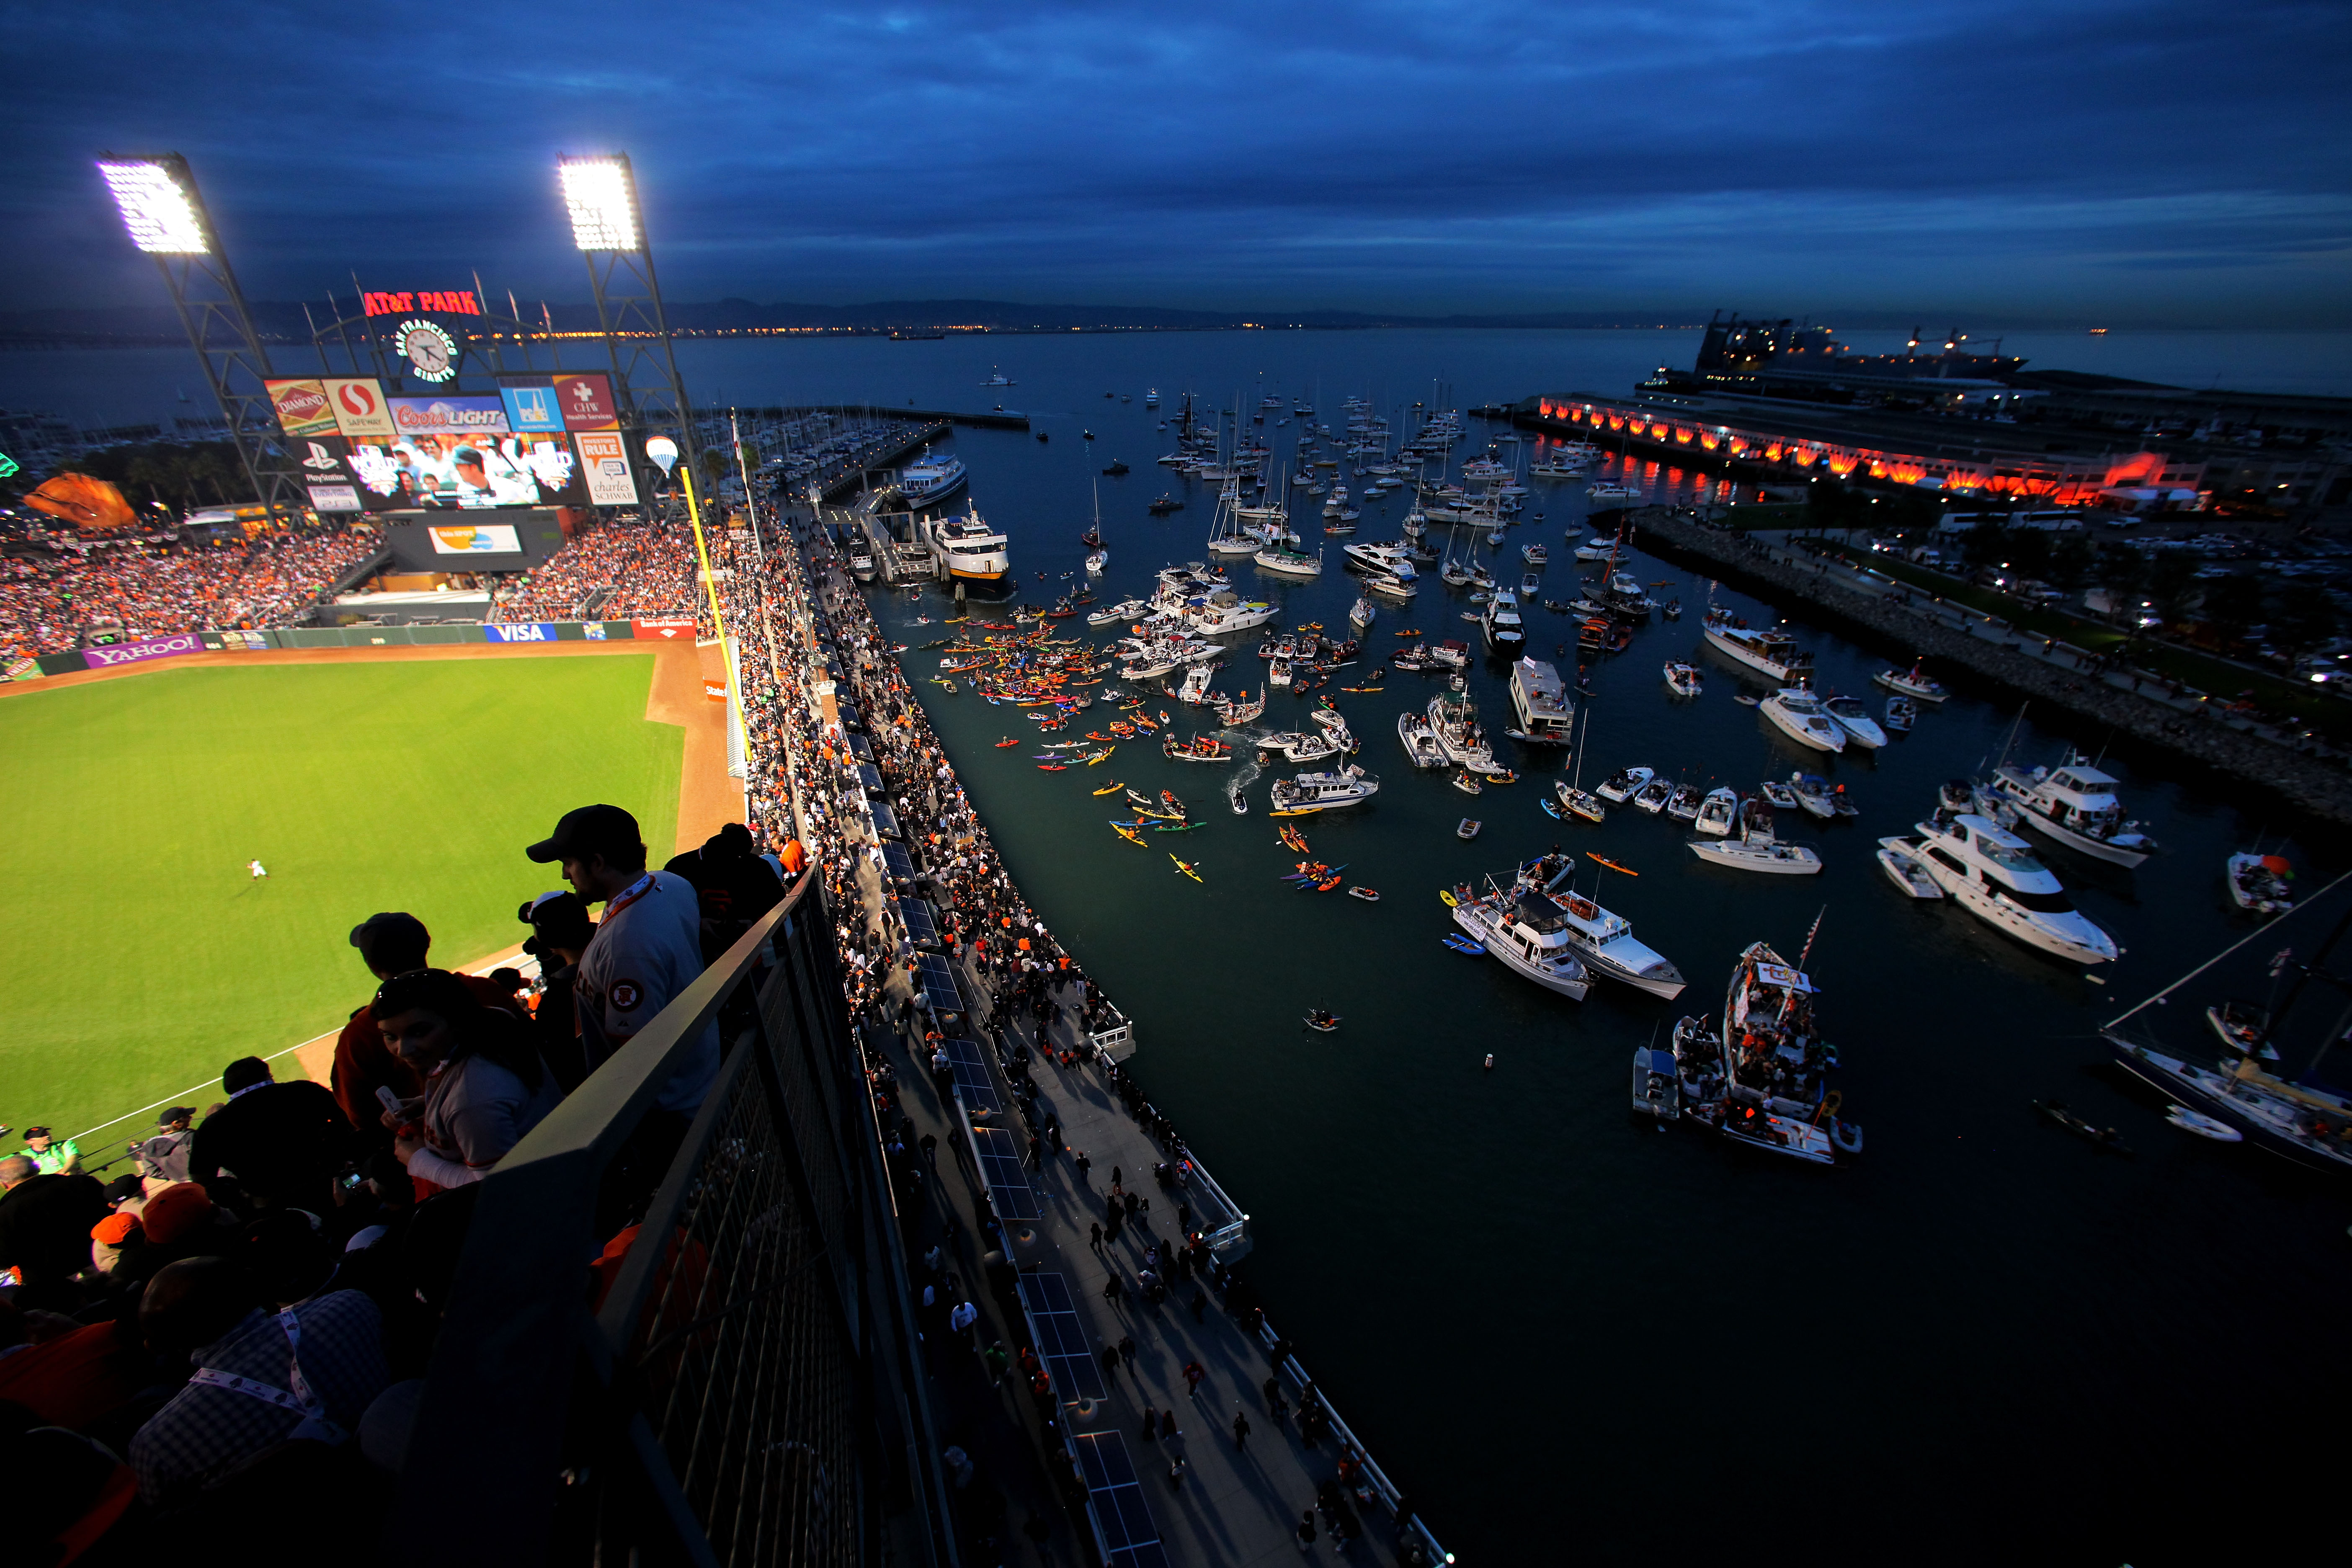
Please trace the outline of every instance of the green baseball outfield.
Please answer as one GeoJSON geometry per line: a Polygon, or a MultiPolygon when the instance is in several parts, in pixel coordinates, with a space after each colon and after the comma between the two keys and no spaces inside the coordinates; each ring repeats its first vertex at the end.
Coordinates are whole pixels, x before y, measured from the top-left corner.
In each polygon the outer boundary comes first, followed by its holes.
{"type": "MultiPolygon", "coordinates": [[[[583,658],[499,657],[385,660],[357,654],[245,665],[180,666],[11,695],[0,703],[0,1122],[78,1133],[184,1091],[200,1110],[216,1100],[222,1066],[243,1055],[272,1056],[339,1026],[376,984],[348,943],[349,929],[377,910],[413,911],[433,931],[436,963],[460,964],[510,947],[525,935],[516,906],[562,879],[523,855],[571,805],[611,801],[638,816],[656,866],[674,851],[680,787],[681,729],[646,718],[654,653],[583,658]]],[[[149,1117],[104,1128],[84,1150],[144,1132],[149,1117]]]]}

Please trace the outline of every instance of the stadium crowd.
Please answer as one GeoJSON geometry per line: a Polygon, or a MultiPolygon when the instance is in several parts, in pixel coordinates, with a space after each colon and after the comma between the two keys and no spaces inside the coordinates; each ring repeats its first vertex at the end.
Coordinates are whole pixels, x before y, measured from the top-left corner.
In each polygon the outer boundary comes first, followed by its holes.
{"type": "Polygon", "coordinates": [[[266,536],[244,543],[156,545],[142,542],[77,543],[57,548],[44,559],[14,554],[0,563],[0,653],[11,657],[66,652],[104,635],[129,640],[205,628],[259,627],[290,624],[311,607],[318,595],[377,546],[374,535],[340,531],[266,536]]]}
{"type": "Polygon", "coordinates": [[[613,522],[594,527],[571,541],[551,558],[498,592],[491,618],[507,623],[574,619],[588,612],[601,590],[615,590],[604,603],[593,605],[593,613],[611,619],[688,613],[695,601],[691,533],[683,522],[613,522]]]}

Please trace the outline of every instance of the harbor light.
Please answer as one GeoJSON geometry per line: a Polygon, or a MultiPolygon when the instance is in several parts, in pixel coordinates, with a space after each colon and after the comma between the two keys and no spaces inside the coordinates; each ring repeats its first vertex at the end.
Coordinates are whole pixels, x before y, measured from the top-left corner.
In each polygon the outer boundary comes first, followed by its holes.
{"type": "Polygon", "coordinates": [[[559,172],[577,248],[583,251],[635,251],[642,247],[632,169],[625,154],[582,157],[566,157],[560,161],[559,172]]]}
{"type": "Polygon", "coordinates": [[[211,242],[184,175],[185,167],[176,156],[125,159],[103,158],[97,164],[117,205],[130,238],[140,251],[158,255],[204,255],[212,252],[211,242]]]}

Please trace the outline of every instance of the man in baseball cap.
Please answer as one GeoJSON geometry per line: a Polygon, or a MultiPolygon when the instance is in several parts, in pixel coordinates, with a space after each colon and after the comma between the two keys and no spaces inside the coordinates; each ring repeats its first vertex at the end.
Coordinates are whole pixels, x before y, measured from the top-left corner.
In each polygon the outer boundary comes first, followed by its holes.
{"type": "MultiPolygon", "coordinates": [[[[675,873],[646,869],[646,851],[635,816],[619,807],[602,804],[572,809],[560,819],[552,835],[525,850],[535,863],[557,862],[583,903],[604,902],[604,913],[577,968],[574,999],[585,1065],[592,1071],[625,1046],[700,974],[703,965],[698,900],[694,885],[675,873]]],[[[676,1059],[677,1065],[656,1104],[675,1118],[679,1136],[717,1075],[719,1059],[717,1025],[713,1020],[676,1059]]]]}
{"type": "MultiPolygon", "coordinates": [[[[372,996],[350,1016],[336,1042],[330,1084],[337,1103],[357,1133],[362,1153],[391,1150],[391,1133],[382,1123],[383,1110],[377,1090],[387,1088],[402,1101],[422,1095],[423,1083],[415,1071],[385,1047],[373,1011],[372,996]]],[[[350,931],[350,942],[379,982],[426,967],[432,937],[424,923],[411,913],[390,911],[373,914],[350,931]]],[[[459,978],[485,1006],[515,1012],[514,997],[489,980],[463,974],[459,978]]]]}

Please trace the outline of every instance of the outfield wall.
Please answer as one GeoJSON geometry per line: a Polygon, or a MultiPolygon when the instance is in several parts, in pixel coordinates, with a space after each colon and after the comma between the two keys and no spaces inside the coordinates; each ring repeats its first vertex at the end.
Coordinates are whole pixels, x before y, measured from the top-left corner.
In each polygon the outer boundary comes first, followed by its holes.
{"type": "Polygon", "coordinates": [[[205,652],[250,652],[275,649],[358,648],[390,646],[508,644],[628,640],[696,641],[696,624],[690,616],[657,619],[268,628],[261,630],[200,630],[19,660],[6,671],[10,679],[25,680],[205,652]]]}

